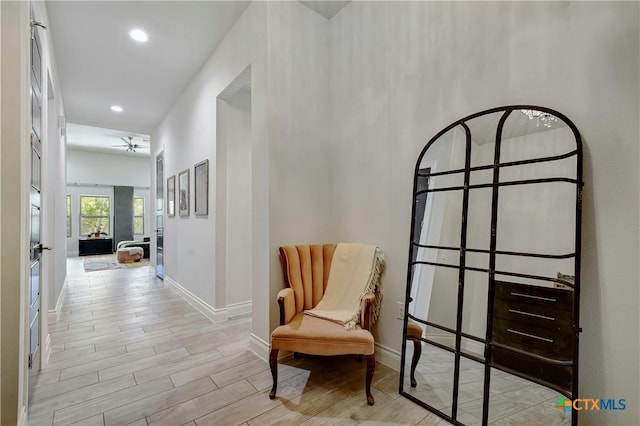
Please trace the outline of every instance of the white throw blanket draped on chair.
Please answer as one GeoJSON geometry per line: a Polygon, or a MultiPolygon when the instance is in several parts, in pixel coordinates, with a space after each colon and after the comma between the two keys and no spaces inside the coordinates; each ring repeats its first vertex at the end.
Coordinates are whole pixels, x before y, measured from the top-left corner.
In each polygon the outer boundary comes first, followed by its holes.
{"type": "Polygon", "coordinates": [[[366,293],[375,293],[376,299],[373,308],[373,323],[378,317],[382,295],[380,289],[380,277],[384,264],[384,258],[379,248],[372,245],[345,243],[338,243],[332,261],[326,289],[323,297],[314,309],[303,311],[307,314],[329,320],[345,325],[346,329],[354,329],[356,324],[360,322],[361,306],[361,300],[366,293]]]}

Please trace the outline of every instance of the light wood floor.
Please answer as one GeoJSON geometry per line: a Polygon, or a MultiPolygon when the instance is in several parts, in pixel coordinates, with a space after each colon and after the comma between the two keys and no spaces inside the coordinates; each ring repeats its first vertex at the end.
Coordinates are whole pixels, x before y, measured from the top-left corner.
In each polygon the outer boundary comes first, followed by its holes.
{"type": "Polygon", "coordinates": [[[151,267],[85,272],[80,257],[68,260],[68,281],[63,291],[63,302],[56,322],[50,325],[51,351],[48,365],[35,378],[31,391],[28,419],[28,425],[235,425],[298,424],[315,425],[358,424],[385,425],[389,424],[434,425],[446,423],[398,394],[398,373],[377,363],[372,391],[377,403],[372,407],[367,406],[364,391],[364,363],[359,363],[355,357],[307,357],[284,360],[279,366],[278,396],[274,401],[268,398],[271,380],[268,364],[249,350],[250,318],[240,318],[217,324],[212,323],[156,278],[151,267]]]}

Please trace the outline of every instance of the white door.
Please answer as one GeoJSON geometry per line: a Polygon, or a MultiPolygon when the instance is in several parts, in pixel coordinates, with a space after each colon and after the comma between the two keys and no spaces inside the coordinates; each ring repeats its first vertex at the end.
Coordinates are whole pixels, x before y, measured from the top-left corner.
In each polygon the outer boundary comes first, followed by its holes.
{"type": "Polygon", "coordinates": [[[42,95],[43,89],[42,74],[42,56],[39,32],[41,27],[33,19],[32,14],[30,54],[31,58],[30,77],[31,101],[31,135],[30,139],[31,157],[30,198],[30,258],[28,275],[29,279],[29,314],[28,361],[29,372],[38,372],[40,364],[40,338],[41,292],[41,254],[44,248],[41,243],[41,225],[42,221],[41,214],[41,199],[42,177],[41,173],[42,153],[42,144],[41,140],[42,132],[42,95]]]}

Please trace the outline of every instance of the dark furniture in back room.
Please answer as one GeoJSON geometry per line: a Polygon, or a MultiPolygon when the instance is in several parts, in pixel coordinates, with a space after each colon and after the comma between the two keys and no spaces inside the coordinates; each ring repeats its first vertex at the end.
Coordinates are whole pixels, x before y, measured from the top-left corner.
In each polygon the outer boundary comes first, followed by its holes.
{"type": "Polygon", "coordinates": [[[79,256],[95,255],[102,254],[109,254],[113,253],[113,238],[80,238],[79,241],[79,256]]]}

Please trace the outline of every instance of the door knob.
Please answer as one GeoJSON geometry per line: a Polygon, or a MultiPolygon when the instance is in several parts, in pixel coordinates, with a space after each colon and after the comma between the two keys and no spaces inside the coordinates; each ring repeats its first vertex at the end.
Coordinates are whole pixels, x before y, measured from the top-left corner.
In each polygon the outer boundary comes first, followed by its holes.
{"type": "Polygon", "coordinates": [[[39,244],[34,247],[34,248],[38,253],[42,253],[45,250],[51,250],[54,248],[48,247],[46,247],[41,244],[39,244]]]}

